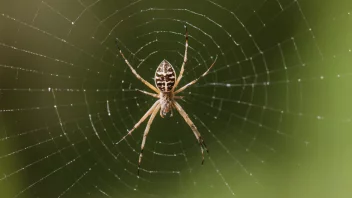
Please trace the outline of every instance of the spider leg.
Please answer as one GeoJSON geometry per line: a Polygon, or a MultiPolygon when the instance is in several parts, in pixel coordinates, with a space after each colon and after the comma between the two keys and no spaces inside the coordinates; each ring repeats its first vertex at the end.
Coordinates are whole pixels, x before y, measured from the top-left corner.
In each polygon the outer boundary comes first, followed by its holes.
{"type": "Polygon", "coordinates": [[[197,139],[201,149],[202,157],[202,165],[204,162],[204,150],[206,150],[208,154],[209,152],[206,145],[197,128],[190,118],[189,118],[188,114],[184,111],[180,104],[175,101],[173,101],[173,104],[174,106],[178,111],[192,130],[196,138],[197,139]]]}
{"type": "Polygon", "coordinates": [[[161,110],[160,111],[160,115],[163,119],[164,117],[164,116],[161,110]]]}
{"type": "Polygon", "coordinates": [[[170,117],[173,117],[173,108],[171,108],[171,112],[170,117]]]}
{"type": "Polygon", "coordinates": [[[143,139],[142,141],[140,155],[139,154],[138,168],[137,175],[139,176],[140,165],[142,160],[144,147],[145,145],[146,139],[150,129],[150,127],[157,113],[160,108],[160,104],[158,104],[154,109],[152,115],[150,117],[144,132],[143,139]]]}
{"type": "Polygon", "coordinates": [[[134,90],[139,91],[147,95],[149,95],[156,98],[159,98],[158,94],[156,94],[145,91],[137,89],[134,90]]]}
{"type": "Polygon", "coordinates": [[[174,96],[175,99],[180,99],[184,101],[185,101],[184,98],[186,96],[174,96]]]}
{"type": "Polygon", "coordinates": [[[116,41],[116,45],[119,51],[119,52],[124,60],[125,60],[126,64],[128,65],[132,72],[137,78],[138,79],[144,83],[144,84],[157,93],[161,92],[155,87],[147,81],[140,76],[131,65],[127,59],[125,57],[121,50],[118,46],[117,43],[117,39],[116,41]]]}
{"type": "Polygon", "coordinates": [[[177,87],[180,81],[183,76],[184,71],[184,67],[188,59],[187,58],[188,42],[188,35],[187,26],[185,26],[185,37],[186,41],[185,46],[185,50],[183,64],[182,63],[181,69],[179,75],[179,76],[176,81],[174,85],[173,90],[177,87]]]}
{"type": "Polygon", "coordinates": [[[175,94],[179,93],[186,89],[188,87],[196,83],[200,78],[205,76],[206,75],[207,75],[210,70],[214,65],[217,59],[217,55],[213,63],[212,64],[201,76],[185,85],[173,93],[175,94]]]}
{"type": "Polygon", "coordinates": [[[129,129],[129,132],[124,136],[116,143],[114,144],[118,144],[122,141],[129,135],[131,135],[134,130],[139,127],[139,126],[148,116],[152,114],[154,110],[159,104],[159,100],[157,100],[152,106],[143,116],[134,126],[130,131],[129,129]]]}

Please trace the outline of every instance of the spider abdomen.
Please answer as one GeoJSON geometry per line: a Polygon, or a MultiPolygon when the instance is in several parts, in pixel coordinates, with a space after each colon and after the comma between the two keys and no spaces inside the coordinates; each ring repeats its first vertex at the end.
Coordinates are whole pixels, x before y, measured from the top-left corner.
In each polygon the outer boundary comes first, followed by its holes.
{"type": "Polygon", "coordinates": [[[162,92],[170,92],[175,84],[176,76],[174,69],[170,63],[166,60],[164,59],[159,65],[155,73],[155,84],[158,89],[162,92]]]}

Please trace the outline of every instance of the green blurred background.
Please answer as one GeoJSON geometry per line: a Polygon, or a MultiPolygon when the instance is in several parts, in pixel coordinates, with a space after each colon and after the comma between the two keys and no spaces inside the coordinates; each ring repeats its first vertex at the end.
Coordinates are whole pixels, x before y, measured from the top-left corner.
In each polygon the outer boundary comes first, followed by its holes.
{"type": "Polygon", "coordinates": [[[352,100],[351,88],[352,78],[352,2],[345,0],[326,2],[315,0],[237,0],[192,1],[130,0],[119,1],[107,0],[20,0],[8,1],[0,0],[0,197],[198,197],[238,197],[242,198],[263,197],[352,197],[352,148],[351,144],[352,100]],[[156,100],[133,90],[137,88],[151,91],[136,79],[116,50],[115,39],[137,72],[152,84],[156,66],[166,58],[178,72],[183,61],[184,45],[184,25],[188,26],[190,47],[182,85],[200,76],[218,55],[218,59],[212,71],[195,85],[183,92],[186,101],[179,101],[200,131],[210,151],[202,167],[199,146],[189,127],[178,114],[163,119],[158,115],[152,125],[146,144],[140,177],[136,176],[139,151],[145,122],[125,141],[120,141],[156,100]]]}

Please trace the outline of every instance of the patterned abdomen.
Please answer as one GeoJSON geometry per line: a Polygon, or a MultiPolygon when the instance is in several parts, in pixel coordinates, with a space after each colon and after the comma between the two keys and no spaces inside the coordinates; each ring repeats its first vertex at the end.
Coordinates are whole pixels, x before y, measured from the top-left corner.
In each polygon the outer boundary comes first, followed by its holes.
{"type": "Polygon", "coordinates": [[[159,65],[155,73],[155,84],[158,89],[162,92],[170,92],[175,84],[176,76],[174,69],[170,63],[166,60],[164,59],[159,65]]]}

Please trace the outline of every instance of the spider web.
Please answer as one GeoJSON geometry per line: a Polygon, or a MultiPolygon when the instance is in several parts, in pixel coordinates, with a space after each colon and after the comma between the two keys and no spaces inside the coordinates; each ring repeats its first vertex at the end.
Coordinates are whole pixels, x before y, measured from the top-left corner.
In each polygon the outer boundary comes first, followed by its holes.
{"type": "Polygon", "coordinates": [[[350,197],[351,159],[350,135],[352,118],[350,102],[352,32],[352,4],[347,1],[328,3],[320,1],[272,0],[246,1],[205,0],[189,1],[134,0],[122,1],[100,0],[71,0],[19,1],[0,1],[0,187],[3,197],[257,197],[350,197]],[[137,72],[153,85],[155,68],[165,58],[173,65],[178,74],[183,60],[184,46],[184,25],[188,26],[189,36],[188,60],[180,87],[201,75],[218,55],[217,63],[207,76],[181,93],[186,99],[180,103],[199,129],[210,151],[202,166],[200,149],[191,130],[176,111],[173,118],[156,116],[147,139],[139,178],[137,175],[138,157],[145,123],[124,140],[122,138],[154,103],[155,99],[134,90],[150,90],[137,80],[116,50],[115,39],[137,72]]]}

